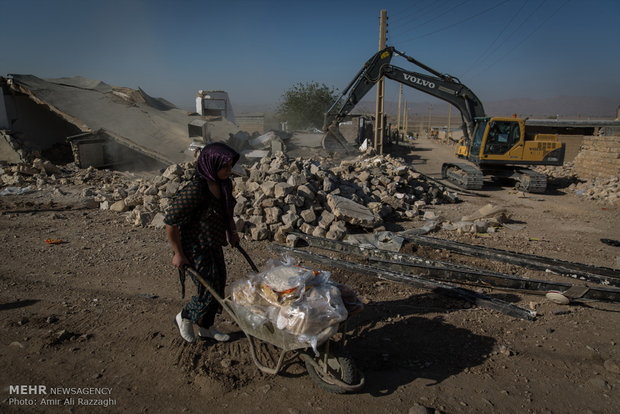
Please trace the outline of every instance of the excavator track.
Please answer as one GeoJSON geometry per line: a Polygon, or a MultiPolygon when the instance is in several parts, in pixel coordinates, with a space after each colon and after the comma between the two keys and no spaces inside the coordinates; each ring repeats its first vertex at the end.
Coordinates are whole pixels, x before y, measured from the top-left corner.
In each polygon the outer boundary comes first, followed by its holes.
{"type": "Polygon", "coordinates": [[[481,170],[474,166],[468,164],[458,163],[445,163],[442,167],[442,177],[447,180],[464,189],[471,190],[477,190],[482,189],[483,183],[483,174],[481,170]]]}
{"type": "Polygon", "coordinates": [[[516,170],[513,177],[517,182],[517,188],[526,192],[533,193],[545,193],[547,185],[547,179],[546,175],[536,172],[532,170],[523,168],[516,170]]]}

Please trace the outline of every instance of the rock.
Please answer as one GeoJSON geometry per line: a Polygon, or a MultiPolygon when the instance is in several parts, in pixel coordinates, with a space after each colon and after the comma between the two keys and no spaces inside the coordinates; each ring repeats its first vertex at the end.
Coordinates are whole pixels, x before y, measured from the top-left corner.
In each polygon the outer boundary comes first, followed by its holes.
{"type": "Polygon", "coordinates": [[[340,221],[336,221],[332,223],[332,224],[326,234],[326,238],[340,241],[346,236],[347,232],[346,227],[344,222],[340,221]]]}
{"type": "Polygon", "coordinates": [[[286,245],[293,248],[297,247],[297,246],[299,242],[299,237],[295,235],[291,234],[289,234],[286,238],[286,245]]]}
{"type": "Polygon", "coordinates": [[[127,207],[124,201],[125,200],[122,200],[118,201],[109,206],[109,210],[111,211],[118,212],[122,212],[127,211],[128,208],[127,207]]]}
{"type": "Polygon", "coordinates": [[[620,359],[608,359],[604,361],[604,366],[606,370],[615,374],[620,374],[620,359]]]}
{"type": "Polygon", "coordinates": [[[281,182],[280,182],[275,185],[274,190],[274,194],[275,198],[282,199],[283,199],[294,191],[294,186],[291,185],[287,183],[281,182]]]}
{"type": "Polygon", "coordinates": [[[109,202],[106,199],[99,204],[99,208],[102,210],[109,210],[110,206],[109,202]]]}
{"type": "Polygon", "coordinates": [[[149,224],[149,228],[150,227],[158,229],[162,229],[166,227],[164,221],[165,215],[161,213],[156,213],[154,217],[152,219],[149,224]]]}
{"type": "Polygon", "coordinates": [[[260,188],[263,193],[264,194],[268,197],[274,197],[275,193],[275,188],[276,182],[272,181],[266,181],[260,185],[260,188]]]}
{"type": "Polygon", "coordinates": [[[164,177],[169,179],[173,179],[173,178],[182,176],[184,172],[184,169],[178,164],[173,164],[168,167],[167,168],[162,175],[164,177]]]}
{"type": "Polygon", "coordinates": [[[50,161],[47,160],[42,162],[43,169],[47,175],[59,174],[62,172],[61,171],[57,166],[50,162],[50,161]]]}
{"type": "Polygon", "coordinates": [[[353,225],[358,225],[371,228],[379,225],[382,221],[379,217],[375,215],[366,207],[350,200],[339,196],[330,195],[327,196],[327,203],[335,217],[353,225]]]}
{"type": "Polygon", "coordinates": [[[303,219],[305,223],[312,224],[316,221],[317,218],[315,213],[313,209],[309,209],[302,211],[300,214],[301,218],[303,219]]]}
{"type": "Polygon", "coordinates": [[[256,241],[265,240],[269,238],[270,237],[270,233],[268,227],[264,224],[259,224],[259,225],[252,228],[251,227],[250,233],[252,240],[256,241]]]}
{"type": "Polygon", "coordinates": [[[428,408],[420,404],[416,403],[408,409],[408,414],[433,414],[434,410],[430,408],[428,408]]]}

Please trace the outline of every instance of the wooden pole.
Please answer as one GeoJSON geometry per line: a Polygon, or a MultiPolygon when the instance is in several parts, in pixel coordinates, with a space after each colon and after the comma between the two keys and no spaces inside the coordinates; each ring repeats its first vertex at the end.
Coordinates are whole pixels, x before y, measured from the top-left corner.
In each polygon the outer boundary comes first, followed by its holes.
{"type": "Polygon", "coordinates": [[[397,118],[397,130],[400,134],[401,128],[401,112],[402,104],[403,90],[403,86],[404,85],[400,84],[399,91],[398,107],[397,118]]]}
{"type": "MultiPolygon", "coordinates": [[[[383,120],[384,108],[384,79],[382,76],[377,85],[376,111],[375,114],[375,132],[374,147],[378,154],[383,154],[383,140],[384,124],[383,120]]],[[[387,22],[387,10],[384,9],[380,11],[379,40],[379,50],[385,49],[386,44],[387,22]]]]}

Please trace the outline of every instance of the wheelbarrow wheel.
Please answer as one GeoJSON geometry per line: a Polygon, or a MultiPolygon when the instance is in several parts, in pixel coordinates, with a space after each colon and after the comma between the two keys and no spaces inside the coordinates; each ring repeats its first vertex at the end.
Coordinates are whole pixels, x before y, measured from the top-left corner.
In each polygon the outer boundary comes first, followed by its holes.
{"type": "Polygon", "coordinates": [[[363,384],[360,373],[357,368],[353,359],[342,349],[331,349],[326,359],[324,353],[316,357],[310,354],[305,354],[304,362],[309,375],[317,384],[321,388],[329,392],[341,394],[352,391],[352,388],[363,384]]]}

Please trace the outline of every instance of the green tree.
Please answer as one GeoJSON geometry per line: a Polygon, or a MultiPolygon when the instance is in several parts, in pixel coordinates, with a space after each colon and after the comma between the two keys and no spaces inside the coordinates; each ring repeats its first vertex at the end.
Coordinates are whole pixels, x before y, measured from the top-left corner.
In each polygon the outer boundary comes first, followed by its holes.
{"type": "Polygon", "coordinates": [[[323,124],[324,113],[326,112],[337,97],[335,90],[325,85],[314,82],[304,83],[300,82],[294,85],[283,94],[281,102],[277,111],[281,121],[287,121],[290,129],[322,128],[323,124]]]}

